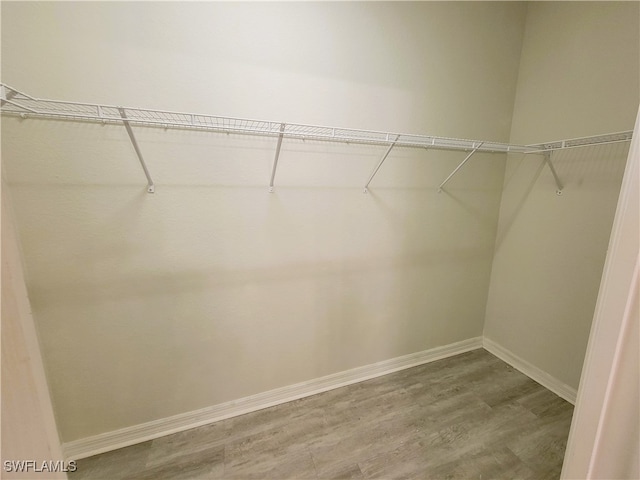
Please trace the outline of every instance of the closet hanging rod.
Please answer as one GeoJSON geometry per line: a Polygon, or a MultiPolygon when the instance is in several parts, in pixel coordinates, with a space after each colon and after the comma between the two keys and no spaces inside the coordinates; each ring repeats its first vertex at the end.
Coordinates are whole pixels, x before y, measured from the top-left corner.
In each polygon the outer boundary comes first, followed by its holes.
{"type": "MultiPolygon", "coordinates": [[[[201,114],[116,106],[35,98],[0,82],[2,104],[1,113],[5,115],[16,115],[24,117],[39,117],[69,120],[123,124],[121,111],[124,111],[128,122],[133,125],[170,128],[203,130],[224,133],[232,133],[301,139],[329,141],[347,143],[378,144],[441,150],[470,151],[482,141],[436,136],[397,133],[303,124],[285,123],[284,132],[280,129],[284,122],[257,120],[201,114]]],[[[512,145],[500,142],[484,141],[482,147],[478,152],[489,153],[524,153],[533,150],[544,150],[541,146],[512,145]]]]}

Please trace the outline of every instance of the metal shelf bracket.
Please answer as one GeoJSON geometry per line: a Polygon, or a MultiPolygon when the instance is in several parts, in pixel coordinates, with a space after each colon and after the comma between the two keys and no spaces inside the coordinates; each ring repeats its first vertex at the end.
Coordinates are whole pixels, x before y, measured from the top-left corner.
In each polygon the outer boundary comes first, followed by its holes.
{"type": "Polygon", "coordinates": [[[16,91],[5,88],[3,84],[0,91],[0,106],[4,106],[7,102],[17,95],[16,91]]]}
{"type": "Polygon", "coordinates": [[[438,187],[438,193],[441,193],[444,186],[465,164],[478,150],[482,146],[484,142],[480,142],[476,147],[475,145],[473,149],[466,157],[454,170],[438,187]]]}
{"type": "Polygon", "coordinates": [[[368,187],[374,177],[396,144],[396,143],[400,136],[398,134],[389,146],[385,153],[371,174],[369,178],[364,187],[363,193],[368,193],[368,187]]]}
{"type": "Polygon", "coordinates": [[[272,193],[274,192],[274,181],[280,153],[283,138],[286,124],[281,122],[280,126],[277,144],[272,170],[269,186],[269,192],[272,193]]]}
{"type": "Polygon", "coordinates": [[[557,187],[556,192],[557,195],[562,195],[564,186],[563,185],[551,160],[552,151],[544,152],[544,158],[545,162],[548,166],[554,178],[557,187]]]}
{"type": "Polygon", "coordinates": [[[124,125],[126,129],[143,170],[145,175],[147,179],[147,193],[155,193],[155,186],[149,172],[139,147],[136,139],[132,130],[129,122],[124,108],[118,108],[121,117],[124,125]]]}

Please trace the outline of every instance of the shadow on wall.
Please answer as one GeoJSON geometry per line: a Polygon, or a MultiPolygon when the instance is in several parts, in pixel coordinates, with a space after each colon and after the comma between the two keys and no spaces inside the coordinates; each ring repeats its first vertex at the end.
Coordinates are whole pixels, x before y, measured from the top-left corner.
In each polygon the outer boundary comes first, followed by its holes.
{"type": "MultiPolygon", "coordinates": [[[[140,296],[144,297],[244,285],[361,274],[420,266],[425,268],[469,262],[491,255],[490,240],[496,222],[472,201],[463,202],[462,194],[442,193],[416,188],[371,190],[367,196],[353,189],[312,188],[310,193],[297,189],[282,187],[274,194],[268,194],[265,187],[164,186],[152,196],[139,186],[40,184],[15,182],[11,187],[20,209],[19,217],[38,228],[42,235],[26,234],[22,238],[31,269],[30,287],[35,307],[66,302],[93,304],[140,296]],[[481,230],[483,239],[467,239],[455,234],[463,223],[477,235],[481,230]],[[246,251],[232,251],[235,239],[246,246],[246,251]],[[310,204],[316,206],[316,213],[303,210],[310,204]],[[233,209],[237,201],[242,202],[244,211],[233,209]],[[456,236],[453,241],[445,240],[446,235],[456,236]],[[193,205],[205,207],[193,212],[193,205]]],[[[480,189],[472,193],[476,198],[483,193],[480,189]]]]}
{"type": "MultiPolygon", "coordinates": [[[[412,198],[400,210],[387,189],[371,190],[369,194],[380,213],[393,229],[403,233],[398,250],[402,252],[422,250],[423,254],[409,259],[405,268],[415,268],[417,276],[407,275],[398,278],[395,288],[404,301],[399,303],[389,323],[394,326],[387,334],[388,342],[400,347],[415,343],[415,352],[421,348],[417,345],[434,345],[445,344],[481,335],[498,217],[501,171],[498,163],[492,177],[478,174],[476,168],[482,168],[484,162],[476,162],[438,194],[437,185],[445,176],[436,176],[426,194],[411,196],[411,192],[403,191],[412,198]],[[423,244],[416,248],[416,236],[423,244]],[[433,245],[440,245],[439,249],[429,249],[433,245]],[[415,230],[420,230],[422,234],[416,235],[415,230]]],[[[455,159],[446,170],[455,166],[460,159],[455,159]]],[[[381,287],[378,292],[386,292],[381,287]]]]}
{"type": "MultiPolygon", "coordinates": [[[[307,279],[328,279],[348,276],[371,275],[378,272],[416,268],[436,268],[453,264],[463,265],[491,255],[492,248],[486,245],[474,248],[419,252],[383,257],[370,257],[359,259],[342,259],[313,263],[301,263],[249,269],[196,268],[179,271],[155,269],[146,273],[128,274],[124,272],[116,278],[99,277],[93,282],[81,277],[76,280],[42,284],[34,283],[31,288],[35,308],[44,308],[58,304],[92,305],[125,300],[129,298],[150,298],[172,294],[183,294],[242,287],[253,285],[296,282],[307,279]]],[[[103,260],[116,261],[117,253],[105,254],[103,260]]]]}
{"type": "MultiPolygon", "coordinates": [[[[265,309],[299,317],[305,314],[328,324],[323,330],[330,337],[355,338],[357,331],[367,332],[373,314],[389,321],[398,336],[404,323],[437,323],[460,312],[455,292],[470,290],[489,268],[494,227],[488,217],[479,215],[480,209],[451,196],[424,189],[379,189],[364,196],[359,190],[318,188],[306,189],[280,187],[275,194],[269,194],[264,187],[163,186],[155,195],[148,195],[142,187],[13,184],[16,199],[30,197],[30,202],[22,202],[20,217],[39,228],[42,235],[25,235],[25,246],[33,275],[29,284],[35,313],[45,323],[50,311],[66,318],[66,324],[99,323],[91,318],[105,318],[107,311],[117,312],[122,320],[141,321],[152,312],[165,318],[183,316],[185,322],[233,316],[244,308],[242,323],[265,309]]],[[[486,194],[479,190],[457,194],[478,197],[486,194]]],[[[388,337],[401,343],[418,340],[388,337]]]]}
{"type": "MultiPolygon", "coordinates": [[[[601,207],[597,194],[602,191],[619,190],[626,163],[629,144],[625,143],[613,144],[555,151],[551,159],[564,187],[561,197],[554,194],[557,187],[550,171],[543,158],[520,155],[509,159],[504,187],[500,222],[496,242],[497,252],[525,207],[537,212],[541,222],[546,217],[564,217],[565,224],[572,224],[588,213],[587,205],[592,204],[596,209],[601,207]],[[558,211],[553,213],[547,208],[553,208],[558,211]]],[[[559,228],[564,229],[562,222],[549,222],[555,232],[559,228]]]]}
{"type": "Polygon", "coordinates": [[[546,165],[544,159],[540,159],[536,161],[525,155],[521,155],[518,159],[516,165],[508,175],[505,182],[503,193],[503,198],[508,195],[510,196],[508,201],[509,209],[503,204],[500,211],[500,220],[496,237],[495,251],[499,250],[505,238],[508,234],[514,222],[527,201],[546,165]]]}
{"type": "Polygon", "coordinates": [[[497,225],[497,216],[492,212],[485,209],[479,208],[477,202],[467,201],[457,192],[455,194],[448,190],[443,189],[441,194],[450,198],[455,204],[468,213],[469,217],[477,222],[485,228],[489,232],[492,234],[495,232],[497,225]]]}
{"type": "MultiPolygon", "coordinates": [[[[207,184],[217,171],[198,176],[209,164],[204,154],[188,167],[189,176],[174,179],[175,163],[158,164],[159,186],[154,195],[148,195],[135,165],[97,185],[97,181],[114,166],[106,161],[87,164],[65,157],[68,170],[50,175],[38,170],[27,154],[12,165],[17,180],[11,184],[26,262],[30,294],[52,380],[55,401],[65,410],[59,415],[81,428],[82,419],[118,417],[105,430],[128,424],[127,417],[154,419],[176,413],[171,404],[180,397],[184,408],[194,409],[479,335],[486,296],[478,284],[488,283],[496,222],[487,213],[497,208],[500,163],[470,165],[445,194],[438,194],[435,187],[458,162],[460,154],[426,159],[401,149],[366,196],[360,183],[377,160],[366,154],[345,166],[337,188],[318,185],[302,188],[277,185],[275,194],[253,180],[264,175],[242,175],[227,158],[216,159],[217,164],[231,166],[220,174],[245,185],[207,184]],[[108,398],[114,388],[122,392],[116,400],[108,398]],[[67,172],[78,184],[63,183],[67,172]],[[148,406],[151,398],[163,398],[155,403],[153,412],[148,406]]],[[[312,171],[304,168],[317,162],[315,153],[304,159],[294,150],[283,159],[282,181],[309,183],[312,171]]],[[[250,171],[264,162],[251,156],[250,171]]],[[[313,145],[309,149],[324,154],[325,145],[313,145]]]]}

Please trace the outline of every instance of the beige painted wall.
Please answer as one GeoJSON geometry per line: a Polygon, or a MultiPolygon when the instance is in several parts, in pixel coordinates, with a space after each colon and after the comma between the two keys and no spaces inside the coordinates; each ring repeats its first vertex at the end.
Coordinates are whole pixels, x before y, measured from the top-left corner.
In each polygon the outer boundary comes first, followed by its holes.
{"type": "MultiPolygon", "coordinates": [[[[145,194],[144,179],[123,127],[10,118],[3,122],[2,155],[15,205],[30,292],[62,438],[69,441],[208,406],[350,368],[478,336],[482,333],[505,159],[478,154],[440,195],[435,188],[463,157],[458,153],[394,150],[365,195],[361,189],[384,147],[284,142],[274,195],[266,192],[275,140],[137,128],[136,133],[157,185],[157,194],[145,194]]],[[[508,140],[526,8],[518,3],[312,3],[288,4],[180,3],[59,3],[7,3],[2,6],[2,72],[4,82],[37,96],[342,126],[500,140],[508,140]]]]}
{"type": "Polygon", "coordinates": [[[0,392],[1,418],[0,446],[2,465],[0,469],[0,479],[32,479],[36,476],[49,479],[67,479],[65,471],[71,467],[67,464],[55,464],[63,460],[50,394],[44,372],[35,325],[31,311],[24,278],[23,266],[10,206],[3,185],[1,218],[2,222],[2,302],[1,314],[2,344],[2,366],[0,392]],[[30,461],[38,462],[36,466],[20,467],[19,462],[30,461]],[[37,469],[48,473],[33,473],[37,469]],[[4,462],[10,462],[8,467],[4,462]]]}
{"type": "MultiPolygon", "coordinates": [[[[578,386],[621,181],[627,156],[628,143],[563,151],[553,155],[556,168],[566,187],[562,196],[556,196],[553,178],[540,159],[518,157],[509,159],[507,164],[484,335],[574,389],[578,386]]],[[[541,2],[529,4],[514,113],[511,138],[514,143],[537,142],[632,129],[639,102],[640,15],[638,3],[541,2]]]]}

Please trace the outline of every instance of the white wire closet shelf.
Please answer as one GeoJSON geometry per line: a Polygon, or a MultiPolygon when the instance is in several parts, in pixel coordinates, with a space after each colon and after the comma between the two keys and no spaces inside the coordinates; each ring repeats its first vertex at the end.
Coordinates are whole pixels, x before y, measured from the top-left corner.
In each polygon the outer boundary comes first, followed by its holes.
{"type": "MultiPolygon", "coordinates": [[[[123,123],[119,109],[124,109],[129,123],[143,126],[208,130],[226,133],[238,133],[256,135],[278,136],[282,133],[283,137],[374,144],[394,144],[400,146],[463,150],[473,149],[480,141],[433,136],[391,133],[367,130],[289,123],[285,123],[284,132],[280,131],[283,122],[257,120],[201,114],[73,102],[34,98],[2,83],[4,89],[2,113],[8,114],[66,119],[71,120],[123,123]]],[[[485,142],[480,151],[502,153],[512,151],[523,152],[531,150],[531,146],[517,146],[496,142],[485,142]]]]}
{"type": "MultiPolygon", "coordinates": [[[[387,145],[388,149],[374,170],[365,186],[365,193],[369,184],[393,148],[402,147],[471,152],[445,181],[440,184],[440,190],[474,153],[495,153],[548,154],[554,150],[600,144],[630,141],[632,131],[529,145],[518,145],[482,140],[477,140],[332,127],[229,117],[205,114],[179,112],[36,98],[0,82],[0,108],[3,115],[16,115],[24,118],[35,117],[66,120],[124,124],[148,181],[148,190],[151,194],[155,188],[132,129],[132,125],[138,126],[201,130],[224,133],[270,136],[279,138],[269,186],[272,191],[282,141],[286,138],[351,143],[387,145]]],[[[557,180],[559,192],[562,186],[557,180]]],[[[546,158],[551,168],[550,158],[546,158]]]]}

